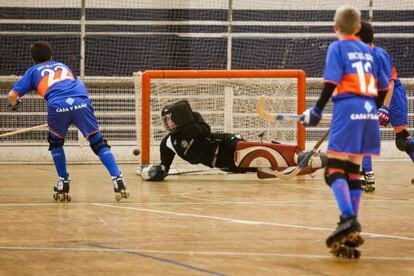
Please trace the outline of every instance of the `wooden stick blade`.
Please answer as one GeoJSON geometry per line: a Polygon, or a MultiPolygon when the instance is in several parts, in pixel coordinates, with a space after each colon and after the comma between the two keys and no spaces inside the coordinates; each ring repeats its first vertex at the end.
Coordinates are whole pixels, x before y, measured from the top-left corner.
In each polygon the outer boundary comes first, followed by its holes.
{"type": "Polygon", "coordinates": [[[260,118],[270,122],[275,122],[275,117],[271,114],[267,112],[266,113],[265,106],[266,96],[260,96],[257,102],[256,108],[256,112],[260,118]]]}

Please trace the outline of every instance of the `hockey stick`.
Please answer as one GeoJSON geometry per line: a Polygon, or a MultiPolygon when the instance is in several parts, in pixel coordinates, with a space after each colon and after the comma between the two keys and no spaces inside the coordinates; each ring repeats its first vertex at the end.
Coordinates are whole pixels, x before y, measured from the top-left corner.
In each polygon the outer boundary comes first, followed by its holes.
{"type": "Polygon", "coordinates": [[[178,169],[174,169],[175,171],[176,172],[168,173],[168,175],[174,176],[172,175],[181,175],[197,173],[205,172],[209,172],[213,171],[218,168],[207,168],[205,169],[188,170],[180,171],[178,169]]]}
{"type": "Polygon", "coordinates": [[[312,149],[298,165],[298,166],[292,168],[292,167],[288,168],[283,171],[272,170],[271,168],[262,168],[261,171],[265,173],[272,174],[277,177],[284,180],[289,180],[295,177],[305,168],[312,157],[314,156],[318,149],[327,137],[328,137],[329,133],[329,128],[324,134],[318,141],[314,146],[312,149]]]}
{"type": "MultiPolygon", "coordinates": [[[[167,174],[171,176],[177,175],[181,175],[198,173],[207,172],[213,172],[217,170],[223,173],[224,174],[228,174],[228,172],[221,170],[219,169],[221,168],[209,168],[201,169],[187,170],[179,171],[179,170],[175,168],[171,168],[169,173],[167,174]],[[171,172],[172,171],[174,172],[171,172]]],[[[143,167],[139,166],[138,167],[136,171],[137,175],[141,175],[141,171],[143,167]]]]}
{"type": "Polygon", "coordinates": [[[2,134],[0,134],[0,138],[2,138],[15,135],[32,131],[43,129],[48,127],[48,124],[43,124],[41,125],[40,125],[28,128],[18,130],[2,134]]]}
{"type": "MultiPolygon", "coordinates": [[[[256,108],[256,112],[260,118],[270,122],[274,122],[286,120],[301,121],[305,120],[303,115],[292,114],[290,113],[280,113],[272,114],[266,111],[265,106],[266,97],[264,96],[260,96],[257,103],[256,108]]],[[[320,122],[323,123],[328,123],[332,120],[329,118],[323,117],[320,122]]]]}

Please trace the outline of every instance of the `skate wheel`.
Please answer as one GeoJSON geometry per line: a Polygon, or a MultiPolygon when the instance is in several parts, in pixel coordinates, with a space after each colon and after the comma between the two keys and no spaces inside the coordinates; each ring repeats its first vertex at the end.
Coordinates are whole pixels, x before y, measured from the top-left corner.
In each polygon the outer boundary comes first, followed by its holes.
{"type": "Polygon", "coordinates": [[[334,242],[331,247],[332,249],[337,251],[338,250],[341,248],[341,243],[338,242],[334,242]]]}
{"type": "Polygon", "coordinates": [[[118,201],[118,202],[122,199],[122,195],[120,193],[116,193],[115,196],[116,201],[118,201]]]}
{"type": "Polygon", "coordinates": [[[129,192],[125,192],[124,195],[125,200],[126,199],[129,198],[130,194],[129,192]]]}
{"type": "Polygon", "coordinates": [[[348,241],[356,246],[362,245],[364,243],[364,239],[362,238],[358,232],[354,232],[347,235],[347,241],[348,241]]]}
{"type": "Polygon", "coordinates": [[[361,252],[358,250],[354,250],[353,255],[353,256],[355,259],[359,259],[361,255],[361,252]]]}
{"type": "Polygon", "coordinates": [[[337,242],[335,242],[331,245],[331,249],[330,254],[331,252],[334,256],[339,257],[341,254],[341,247],[342,247],[341,243],[337,242]]]}
{"type": "Polygon", "coordinates": [[[352,258],[353,256],[353,250],[351,248],[345,247],[342,250],[342,257],[347,258],[352,258]]]}

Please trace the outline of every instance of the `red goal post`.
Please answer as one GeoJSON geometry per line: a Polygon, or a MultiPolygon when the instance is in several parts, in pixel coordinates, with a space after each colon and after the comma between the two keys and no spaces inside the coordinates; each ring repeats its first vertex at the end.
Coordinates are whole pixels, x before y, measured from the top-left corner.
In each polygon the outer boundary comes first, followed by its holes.
{"type": "MultiPolygon", "coordinates": [[[[251,79],[292,78],[297,80],[297,96],[296,105],[297,113],[300,114],[306,109],[306,104],[305,100],[306,96],[306,73],[302,70],[148,70],[143,73],[141,77],[142,100],[141,101],[141,165],[146,165],[150,164],[150,146],[151,124],[151,105],[150,101],[151,97],[151,86],[152,80],[161,79],[251,79]]],[[[297,122],[297,143],[301,148],[305,148],[305,130],[301,124],[297,122]]],[[[256,96],[259,97],[260,93],[256,96]]]]}

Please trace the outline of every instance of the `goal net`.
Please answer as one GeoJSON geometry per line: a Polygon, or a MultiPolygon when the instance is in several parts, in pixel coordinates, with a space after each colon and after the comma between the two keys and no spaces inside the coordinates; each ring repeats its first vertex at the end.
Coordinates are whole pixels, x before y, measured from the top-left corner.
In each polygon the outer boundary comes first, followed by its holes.
{"type": "MultiPolygon", "coordinates": [[[[211,127],[212,132],[221,132],[241,134],[247,141],[273,141],[304,146],[304,128],[294,121],[282,121],[275,124],[270,124],[259,118],[256,113],[256,103],[259,95],[266,95],[269,99],[267,109],[273,113],[281,112],[297,114],[304,111],[305,105],[306,75],[300,70],[220,70],[192,71],[177,71],[147,71],[136,77],[138,94],[140,98],[137,112],[137,116],[141,115],[139,123],[141,126],[138,143],[141,147],[141,165],[160,163],[159,146],[162,139],[168,134],[165,130],[161,118],[161,112],[164,106],[182,100],[187,100],[195,111],[199,112],[211,127]]],[[[177,158],[178,162],[174,163],[178,167],[187,167],[188,165],[177,158]]]]}

